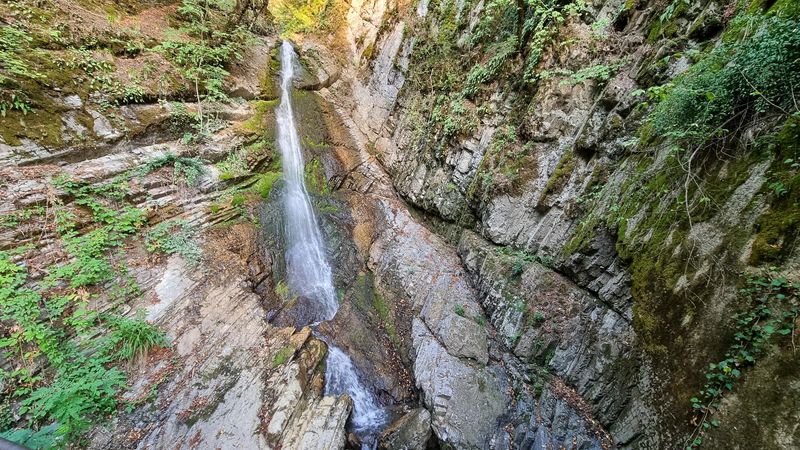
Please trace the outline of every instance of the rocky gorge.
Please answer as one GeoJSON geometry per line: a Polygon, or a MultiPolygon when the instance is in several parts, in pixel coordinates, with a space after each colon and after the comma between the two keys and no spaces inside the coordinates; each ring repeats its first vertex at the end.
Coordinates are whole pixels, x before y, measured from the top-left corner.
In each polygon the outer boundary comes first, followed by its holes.
{"type": "Polygon", "coordinates": [[[800,368],[795,350],[800,292],[800,254],[797,249],[800,133],[800,9],[794,0],[402,1],[192,1],[14,0],[1,4],[0,215],[0,437],[31,448],[368,448],[407,449],[446,448],[536,449],[795,448],[800,445],[800,368]],[[292,222],[286,208],[291,168],[280,146],[282,47],[298,54],[289,94],[303,159],[298,170],[324,247],[336,315],[314,317],[318,299],[303,289],[288,258],[292,222]],[[334,364],[345,367],[364,390],[331,389],[334,364]],[[367,432],[354,420],[364,407],[381,412],[367,432]]]}

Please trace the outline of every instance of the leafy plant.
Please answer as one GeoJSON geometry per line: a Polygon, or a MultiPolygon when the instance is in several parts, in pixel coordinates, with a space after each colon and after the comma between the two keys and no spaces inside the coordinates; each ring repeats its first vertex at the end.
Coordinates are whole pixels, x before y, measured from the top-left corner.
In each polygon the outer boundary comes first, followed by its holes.
{"type": "Polygon", "coordinates": [[[17,26],[5,25],[0,28],[0,60],[2,64],[0,68],[0,116],[5,117],[9,110],[17,110],[23,113],[28,113],[33,109],[28,97],[21,88],[21,82],[25,80],[41,80],[44,76],[34,69],[26,58],[26,54],[30,51],[29,46],[33,39],[27,31],[17,26]]]}
{"type": "Polygon", "coordinates": [[[111,331],[108,338],[108,346],[111,357],[114,359],[126,360],[131,361],[138,357],[146,355],[147,351],[154,347],[164,347],[167,343],[164,333],[159,329],[144,320],[144,311],[140,310],[135,318],[116,317],[109,320],[108,324],[111,331]]]}
{"type": "Polygon", "coordinates": [[[744,15],[737,18],[729,27],[735,29],[753,21],[761,23],[759,32],[746,34],[741,39],[726,41],[676,80],[666,96],[656,107],[651,117],[656,133],[697,146],[710,141],[723,141],[734,138],[736,129],[754,116],[763,115],[770,111],[787,113],[790,108],[795,108],[796,90],[800,83],[800,35],[797,31],[800,21],[775,17],[763,18],[744,15]]]}
{"type": "Polygon", "coordinates": [[[158,252],[166,254],[178,254],[192,265],[198,264],[202,257],[202,250],[195,240],[196,230],[191,226],[182,220],[172,220],[162,222],[153,227],[147,234],[145,238],[145,243],[149,252],[158,252]]]}
{"type": "Polygon", "coordinates": [[[465,85],[461,93],[466,97],[471,97],[475,95],[480,85],[485,83],[494,78],[501,70],[504,64],[516,51],[518,43],[515,37],[512,36],[505,41],[497,45],[493,52],[494,56],[484,65],[478,65],[473,68],[467,76],[465,85]]]}
{"type": "Polygon", "coordinates": [[[768,186],[769,189],[772,190],[777,197],[781,197],[785,196],[788,192],[787,188],[785,186],[782,182],[778,181],[776,182],[770,183],[768,186]]]}
{"type": "Polygon", "coordinates": [[[182,182],[189,186],[193,186],[197,185],[200,179],[206,172],[204,164],[199,158],[178,156],[173,153],[167,153],[162,156],[156,158],[148,162],[140,169],[139,174],[143,175],[167,166],[173,166],[174,170],[173,175],[173,183],[182,182]]]}
{"type": "MultiPolygon", "coordinates": [[[[4,357],[19,367],[30,366],[35,359],[42,369],[33,375],[23,368],[12,372],[0,371],[3,387],[16,402],[11,406],[14,416],[28,419],[28,428],[4,431],[2,435],[32,448],[68,445],[80,441],[81,437],[95,422],[103,420],[116,411],[119,391],[125,387],[125,375],[113,365],[119,360],[132,358],[154,345],[164,345],[163,335],[156,328],[140,319],[121,318],[110,311],[102,313],[91,308],[92,288],[125,274],[124,265],[112,264],[111,253],[144,224],[145,212],[125,203],[129,193],[128,181],[139,172],[130,171],[104,184],[92,185],[63,176],[54,178],[53,183],[62,193],[58,198],[71,199],[69,207],[57,199],[48,211],[53,210],[59,239],[70,257],[66,262],[44,267],[44,278],[30,279],[26,264],[16,262],[28,249],[22,248],[0,254],[0,319],[5,325],[0,333],[0,347],[4,357]],[[78,224],[74,208],[80,208],[90,213],[78,224]],[[91,230],[79,235],[78,228],[91,230]]],[[[126,281],[122,300],[137,293],[135,282],[126,281]]],[[[18,425],[13,418],[0,424],[3,428],[18,425]]]]}
{"type": "Polygon", "coordinates": [[[198,106],[197,123],[201,137],[206,134],[214,117],[207,118],[204,109],[204,101],[225,101],[230,100],[224,90],[224,80],[229,74],[225,67],[230,62],[241,57],[241,50],[248,37],[246,30],[240,27],[231,30],[226,15],[230,13],[233,5],[225,0],[183,0],[177,11],[179,17],[185,25],[180,29],[188,38],[167,39],[159,44],[155,49],[180,68],[184,77],[193,83],[198,106]]]}
{"type": "Polygon", "coordinates": [[[125,386],[125,375],[115,368],[106,369],[100,360],[86,358],[61,368],[52,384],[35,390],[21,402],[20,414],[30,414],[32,420],[51,418],[58,422],[58,433],[70,436],[74,436],[83,432],[89,428],[92,420],[114,412],[117,406],[116,393],[125,386]]]}
{"type": "Polygon", "coordinates": [[[23,446],[32,450],[42,450],[55,448],[61,440],[56,433],[58,427],[54,424],[38,430],[28,428],[9,430],[4,432],[0,432],[0,437],[7,440],[23,446]]]}
{"type": "Polygon", "coordinates": [[[608,81],[614,74],[617,70],[625,64],[624,61],[620,61],[611,65],[599,64],[583,68],[570,74],[568,78],[560,82],[560,84],[575,85],[590,80],[608,81]]]}
{"type": "Polygon", "coordinates": [[[287,35],[295,33],[306,33],[315,31],[326,27],[327,12],[331,5],[330,0],[285,0],[278,2],[274,2],[271,6],[275,21],[279,25],[282,34],[287,35]]]}
{"type": "Polygon", "coordinates": [[[687,449],[698,448],[703,442],[704,431],[719,426],[719,422],[710,417],[720,406],[724,396],[734,389],[735,384],[742,377],[742,370],[755,364],[758,358],[765,350],[774,337],[792,335],[796,332],[795,325],[800,309],[800,284],[788,282],[785,278],[779,277],[773,272],[768,272],[760,276],[749,278],[740,293],[749,303],[749,308],[736,314],[732,317],[735,332],[733,344],[729,348],[723,360],[709,365],[705,377],[707,381],[696,397],[691,397],[694,430],[687,442],[687,449]]]}

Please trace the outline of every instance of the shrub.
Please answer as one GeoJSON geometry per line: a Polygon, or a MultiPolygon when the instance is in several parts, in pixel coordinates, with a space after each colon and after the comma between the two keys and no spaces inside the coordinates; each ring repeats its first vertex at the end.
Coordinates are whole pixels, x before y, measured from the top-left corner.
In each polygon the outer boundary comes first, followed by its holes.
{"type": "MultiPolygon", "coordinates": [[[[773,17],[763,20],[761,27],[755,32],[745,33],[749,36],[742,41],[724,42],[675,81],[673,88],[662,102],[657,105],[651,117],[656,133],[679,139],[685,139],[695,144],[716,138],[730,138],[734,135],[728,132],[740,127],[755,116],[772,110],[782,112],[795,107],[794,103],[799,93],[795,92],[800,83],[800,21],[773,17]]],[[[752,16],[742,16],[729,26],[733,29],[753,22],[752,16]]]]}

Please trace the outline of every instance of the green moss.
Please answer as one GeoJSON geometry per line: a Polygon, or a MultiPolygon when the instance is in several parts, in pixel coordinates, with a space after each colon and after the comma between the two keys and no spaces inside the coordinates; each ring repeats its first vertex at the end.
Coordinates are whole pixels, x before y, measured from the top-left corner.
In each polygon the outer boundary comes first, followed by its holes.
{"type": "Polygon", "coordinates": [[[255,188],[260,195],[264,199],[268,198],[271,192],[273,186],[276,181],[281,178],[283,172],[276,171],[272,171],[260,175],[258,180],[255,185],[255,188]]]}
{"type": "Polygon", "coordinates": [[[678,24],[680,20],[689,7],[689,3],[681,0],[673,0],[671,4],[665,8],[664,13],[656,20],[651,25],[648,34],[647,42],[654,43],[665,38],[674,38],[680,30],[678,24]]]}
{"type": "Polygon", "coordinates": [[[242,129],[246,132],[260,136],[270,132],[274,127],[270,127],[270,124],[274,122],[274,108],[278,105],[278,100],[259,100],[252,103],[255,112],[253,116],[242,124],[242,129]]]}
{"type": "Polygon", "coordinates": [[[560,193],[566,184],[577,165],[577,160],[572,149],[570,149],[563,154],[554,171],[549,178],[542,195],[543,198],[549,195],[560,193]]]}
{"type": "Polygon", "coordinates": [[[374,42],[368,45],[364,50],[362,54],[362,58],[365,60],[369,61],[372,59],[374,51],[374,42]]]}
{"type": "Polygon", "coordinates": [[[295,349],[291,346],[287,346],[278,351],[273,358],[272,364],[273,368],[279,366],[283,364],[287,361],[294,355],[295,349]]]}
{"type": "Polygon", "coordinates": [[[800,160],[800,114],[789,118],[775,139],[776,151],[775,159],[770,169],[768,181],[761,192],[771,199],[769,210],[760,217],[756,224],[757,230],[749,261],[753,265],[779,262],[789,255],[794,248],[800,231],[800,160]]]}
{"type": "Polygon", "coordinates": [[[399,350],[400,344],[394,314],[391,306],[377,290],[374,284],[374,277],[371,272],[365,273],[361,272],[357,277],[354,283],[351,298],[354,306],[361,312],[371,316],[377,320],[386,333],[391,343],[399,350]]]}
{"type": "Polygon", "coordinates": [[[315,158],[305,164],[305,183],[310,192],[317,194],[321,194],[325,195],[330,194],[331,190],[324,172],[324,168],[322,166],[320,158],[315,158]]]}
{"type": "Polygon", "coordinates": [[[21,139],[29,139],[44,146],[52,148],[59,147],[63,142],[61,130],[62,126],[61,113],[57,110],[38,107],[33,111],[26,114],[16,111],[9,112],[6,117],[0,117],[0,134],[7,145],[17,146],[22,144],[21,139]]]}
{"type": "MultiPolygon", "coordinates": [[[[766,13],[769,15],[773,15],[784,18],[796,18],[800,17],[800,3],[795,0],[776,0],[766,13]]],[[[756,3],[766,3],[765,0],[753,2],[756,3]]]]}

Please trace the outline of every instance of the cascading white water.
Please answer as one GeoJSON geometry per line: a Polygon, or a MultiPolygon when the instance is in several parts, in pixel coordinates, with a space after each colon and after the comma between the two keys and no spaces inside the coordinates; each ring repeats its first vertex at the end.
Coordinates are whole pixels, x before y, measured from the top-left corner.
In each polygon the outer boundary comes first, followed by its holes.
{"type": "Polygon", "coordinates": [[[332,281],[331,269],[326,259],[321,235],[304,181],[304,164],[301,145],[295,122],[290,92],[296,64],[295,52],[291,44],[284,40],[281,50],[281,102],[276,112],[278,144],[282,155],[282,162],[286,188],[284,200],[285,210],[285,231],[287,277],[288,285],[294,294],[313,300],[313,304],[320,308],[319,313],[314,315],[318,321],[329,320],[335,316],[338,305],[332,281]]]}
{"type": "Polygon", "coordinates": [[[373,393],[368,390],[361,382],[349,356],[337,347],[329,344],[325,377],[326,387],[325,392],[329,395],[338,395],[344,393],[348,393],[353,401],[353,414],[351,419],[354,430],[362,439],[362,448],[374,448],[376,441],[376,432],[387,422],[387,413],[379,407],[378,402],[373,393]]]}
{"type": "MultiPolygon", "coordinates": [[[[305,184],[303,156],[292,107],[290,90],[296,64],[296,55],[290,43],[284,40],[281,50],[281,101],[276,113],[278,129],[278,143],[282,154],[286,191],[284,195],[285,209],[285,230],[287,278],[289,287],[295,294],[312,300],[312,304],[320,308],[320,314],[313,315],[318,322],[332,319],[339,308],[333,285],[331,268],[326,259],[322,238],[305,184]]],[[[329,350],[326,362],[326,395],[349,394],[353,401],[352,424],[357,435],[361,437],[365,448],[374,448],[377,431],[386,423],[387,414],[380,406],[374,394],[366,388],[359,378],[351,359],[341,350],[328,342],[329,350]]]]}

